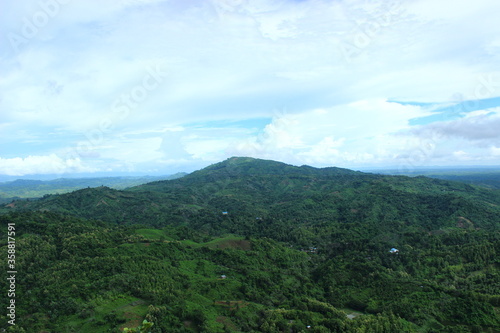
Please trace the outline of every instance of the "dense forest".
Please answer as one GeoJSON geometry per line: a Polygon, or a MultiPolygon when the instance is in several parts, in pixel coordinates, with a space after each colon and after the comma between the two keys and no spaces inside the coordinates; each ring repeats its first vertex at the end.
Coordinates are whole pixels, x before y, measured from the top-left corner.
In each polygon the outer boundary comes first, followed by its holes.
{"type": "MultiPolygon", "coordinates": [[[[0,223],[3,233],[15,226],[16,250],[16,326],[9,325],[6,311],[0,315],[2,328],[9,332],[118,332],[139,326],[145,319],[153,332],[500,332],[500,191],[457,182],[427,178],[371,174],[336,168],[296,167],[277,162],[247,158],[231,158],[178,179],[154,182],[124,190],[117,190],[106,187],[89,188],[58,195],[47,195],[38,200],[18,200],[1,207],[0,223]]],[[[1,237],[3,253],[8,253],[7,237],[1,237]]],[[[9,304],[9,295],[2,291],[1,304],[9,304]]],[[[9,281],[2,279],[1,290],[9,291],[9,281]]],[[[8,267],[5,254],[1,259],[3,267],[8,267]]]]}

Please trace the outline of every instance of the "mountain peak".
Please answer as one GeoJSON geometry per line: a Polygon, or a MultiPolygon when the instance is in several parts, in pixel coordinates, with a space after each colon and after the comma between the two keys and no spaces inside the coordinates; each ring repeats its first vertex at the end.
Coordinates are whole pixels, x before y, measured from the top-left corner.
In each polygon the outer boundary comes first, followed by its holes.
{"type": "Polygon", "coordinates": [[[186,186],[196,184],[203,186],[208,183],[224,182],[239,177],[243,178],[262,177],[271,176],[276,179],[280,178],[285,179],[291,177],[308,177],[329,179],[347,176],[353,176],[368,175],[361,172],[335,167],[321,168],[317,168],[309,166],[295,166],[281,162],[249,157],[234,156],[222,161],[208,166],[200,170],[195,171],[179,179],[172,181],[163,181],[153,182],[136,187],[132,190],[137,190],[158,191],[162,192],[169,188],[177,186],[186,186]]]}
{"type": "Polygon", "coordinates": [[[277,161],[246,157],[234,156],[221,162],[213,164],[203,169],[192,173],[193,176],[198,175],[204,175],[216,173],[225,173],[231,175],[307,175],[329,175],[327,176],[346,174],[350,174],[359,173],[351,170],[333,167],[325,168],[317,168],[305,165],[301,166],[296,166],[277,161]]]}
{"type": "Polygon", "coordinates": [[[264,161],[266,160],[256,158],[241,156],[234,156],[215,164],[224,164],[233,166],[238,165],[249,163],[257,163],[260,161],[264,161]]]}
{"type": "Polygon", "coordinates": [[[233,174],[274,174],[278,173],[281,174],[287,171],[291,171],[299,168],[297,167],[280,162],[249,157],[234,156],[218,163],[213,164],[197,172],[203,173],[208,172],[226,171],[233,174]]]}

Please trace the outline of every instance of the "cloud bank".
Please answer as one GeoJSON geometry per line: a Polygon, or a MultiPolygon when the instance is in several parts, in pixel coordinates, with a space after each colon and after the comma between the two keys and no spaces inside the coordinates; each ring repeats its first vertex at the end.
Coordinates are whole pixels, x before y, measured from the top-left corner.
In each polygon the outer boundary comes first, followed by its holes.
{"type": "Polygon", "coordinates": [[[233,155],[245,155],[318,166],[337,165],[345,167],[450,165],[465,164],[500,164],[497,108],[500,104],[500,27],[497,22],[498,1],[482,0],[460,5],[448,0],[437,3],[429,0],[405,1],[247,0],[173,1],[149,0],[93,1],[43,0],[39,1],[4,1],[0,6],[1,44],[7,46],[0,49],[0,174],[106,171],[163,172],[188,171],[233,155]]]}

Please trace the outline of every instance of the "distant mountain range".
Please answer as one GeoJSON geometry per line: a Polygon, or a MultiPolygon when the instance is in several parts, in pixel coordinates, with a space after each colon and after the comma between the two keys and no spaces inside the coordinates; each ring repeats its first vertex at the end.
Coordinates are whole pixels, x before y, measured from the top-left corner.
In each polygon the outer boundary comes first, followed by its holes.
{"type": "Polygon", "coordinates": [[[420,168],[410,172],[403,172],[400,170],[393,170],[387,169],[373,170],[372,172],[391,175],[422,176],[446,180],[459,181],[465,183],[493,189],[500,189],[500,167],[484,166],[486,167],[457,167],[451,168],[447,167],[435,168],[420,168]]]}
{"type": "Polygon", "coordinates": [[[49,194],[61,194],[71,192],[80,189],[90,187],[106,186],[117,189],[123,189],[154,181],[172,179],[183,177],[187,173],[177,173],[177,174],[165,176],[148,176],[126,177],[107,177],[85,178],[62,178],[51,180],[36,180],[20,179],[4,182],[0,182],[0,203],[5,202],[9,202],[14,199],[27,198],[37,198],[49,194]]]}

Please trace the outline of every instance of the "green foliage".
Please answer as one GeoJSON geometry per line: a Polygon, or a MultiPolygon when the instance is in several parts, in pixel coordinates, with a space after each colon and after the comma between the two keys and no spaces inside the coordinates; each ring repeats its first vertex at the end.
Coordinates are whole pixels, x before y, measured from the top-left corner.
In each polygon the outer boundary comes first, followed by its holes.
{"type": "MultiPolygon", "coordinates": [[[[421,175],[428,177],[451,181],[455,181],[493,189],[500,189],[500,173],[496,168],[485,168],[459,169],[429,170],[418,170],[405,174],[410,176],[421,175]]],[[[399,171],[394,170],[383,172],[384,173],[398,173],[399,171]]]]}
{"type": "MultiPolygon", "coordinates": [[[[137,327],[146,319],[152,332],[453,332],[495,331],[500,325],[498,310],[500,303],[500,259],[500,200],[494,192],[462,184],[424,178],[395,177],[367,174],[336,168],[320,169],[287,166],[280,163],[241,158],[233,158],[177,180],[153,183],[125,191],[119,191],[103,187],[47,197],[37,201],[18,201],[5,210],[11,211],[0,216],[0,228],[6,229],[8,223],[16,223],[17,264],[17,293],[22,300],[17,309],[20,327],[28,332],[102,332],[137,327]],[[388,251],[393,247],[399,248],[397,255],[388,251]]],[[[9,300],[4,292],[0,297],[2,305],[9,300]]],[[[1,245],[5,251],[7,246],[5,238],[1,245]]],[[[5,279],[0,288],[8,289],[5,279]]],[[[0,262],[5,267],[5,255],[0,262]]]]}
{"type": "Polygon", "coordinates": [[[38,198],[44,196],[48,196],[52,194],[59,194],[66,193],[80,189],[92,187],[106,186],[117,189],[124,189],[130,187],[135,186],[154,181],[180,178],[184,176],[184,172],[169,176],[151,176],[129,177],[111,177],[89,178],[63,178],[45,181],[39,180],[29,180],[19,179],[14,181],[0,182],[0,203],[23,198],[38,198]]]}
{"type": "Polygon", "coordinates": [[[148,320],[144,320],[140,326],[136,328],[124,328],[123,332],[128,333],[149,333],[154,324],[151,322],[146,321],[148,320]]]}

